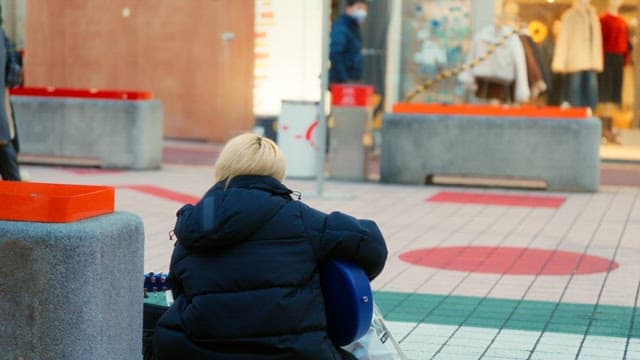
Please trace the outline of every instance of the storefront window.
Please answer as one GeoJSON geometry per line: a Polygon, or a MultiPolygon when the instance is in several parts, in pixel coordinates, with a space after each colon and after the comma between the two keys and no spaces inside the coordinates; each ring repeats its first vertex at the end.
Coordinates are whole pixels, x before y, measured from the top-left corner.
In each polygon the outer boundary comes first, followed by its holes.
{"type": "MultiPolygon", "coordinates": [[[[424,82],[438,76],[442,71],[455,68],[463,64],[466,59],[466,50],[471,34],[471,0],[428,0],[418,1],[404,0],[403,5],[402,51],[401,62],[401,88],[400,95],[401,99],[424,82]]],[[[438,82],[416,97],[413,101],[445,103],[459,102],[459,96],[456,92],[456,79],[452,77],[438,82]]]]}
{"type": "MultiPolygon", "coordinates": [[[[403,0],[402,5],[402,48],[400,66],[400,101],[422,84],[433,82],[411,100],[415,102],[436,103],[459,103],[473,101],[455,76],[447,76],[447,72],[464,65],[473,45],[474,29],[472,21],[474,13],[483,2],[468,0],[403,0]]],[[[571,6],[571,1],[549,0],[493,0],[485,4],[496,8],[495,22],[506,14],[514,17],[513,23],[526,30],[540,56],[539,64],[546,77],[547,89],[537,96],[532,96],[528,101],[540,105],[560,105],[567,100],[567,93],[563,83],[554,82],[563,76],[552,72],[551,65],[555,49],[555,42],[562,16],[571,6]]],[[[620,6],[619,15],[627,23],[629,31],[629,44],[633,46],[625,64],[623,72],[621,102],[606,106],[600,98],[595,113],[613,117],[614,127],[627,129],[633,125],[634,110],[640,108],[636,101],[639,95],[634,93],[640,88],[640,79],[636,79],[638,72],[632,59],[640,60],[638,38],[638,16],[640,12],[636,1],[626,0],[620,6]]],[[[592,0],[591,5],[595,7],[598,16],[606,14],[610,0],[592,0]]]]}
{"type": "MultiPolygon", "coordinates": [[[[518,5],[519,11],[518,16],[523,23],[528,26],[529,33],[538,45],[545,59],[546,66],[550,69],[551,60],[555,46],[555,39],[562,14],[571,6],[570,4],[544,0],[533,4],[529,1],[510,1],[518,5]]],[[[601,92],[605,90],[610,91],[610,89],[604,89],[600,86],[598,97],[598,106],[595,112],[601,116],[612,118],[614,128],[628,128],[632,126],[634,102],[634,93],[635,83],[633,65],[631,61],[633,48],[626,57],[627,60],[623,68],[621,100],[611,102],[607,100],[611,97],[601,92]]],[[[629,30],[627,43],[631,44],[635,41],[637,30],[637,5],[627,2],[621,4],[617,16],[625,21],[629,30]]],[[[546,95],[547,101],[552,105],[557,105],[564,100],[558,86],[551,86],[546,95]]],[[[600,17],[607,13],[610,1],[590,1],[600,17]]],[[[605,65],[604,73],[610,72],[609,68],[605,65]]],[[[598,80],[603,83],[602,73],[598,80]]]]}

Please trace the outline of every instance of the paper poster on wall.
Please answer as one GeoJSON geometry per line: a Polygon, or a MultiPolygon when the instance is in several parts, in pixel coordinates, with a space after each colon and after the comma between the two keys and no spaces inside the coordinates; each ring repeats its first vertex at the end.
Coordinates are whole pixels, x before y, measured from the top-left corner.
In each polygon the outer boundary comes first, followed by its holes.
{"type": "Polygon", "coordinates": [[[293,1],[289,0],[255,0],[255,55],[254,78],[254,115],[271,116],[279,114],[282,100],[311,101],[318,101],[320,97],[321,45],[321,26],[322,0],[293,1]]]}
{"type": "MultiPolygon", "coordinates": [[[[403,23],[402,37],[403,41],[401,79],[401,96],[404,96],[426,80],[434,78],[443,71],[453,69],[465,61],[466,51],[471,34],[471,0],[423,0],[419,1],[403,1],[403,8],[405,19],[403,23]]],[[[418,96],[417,101],[443,103],[449,103],[456,102],[454,91],[455,79],[449,78],[435,84],[426,91],[418,96]]]]}

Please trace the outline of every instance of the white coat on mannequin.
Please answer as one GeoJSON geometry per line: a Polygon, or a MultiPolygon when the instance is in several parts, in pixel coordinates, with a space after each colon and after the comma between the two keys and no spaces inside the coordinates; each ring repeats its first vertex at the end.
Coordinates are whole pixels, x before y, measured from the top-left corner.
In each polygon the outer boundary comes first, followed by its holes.
{"type": "Polygon", "coordinates": [[[575,0],[572,6],[562,15],[560,28],[556,43],[552,64],[552,70],[557,73],[573,73],[583,71],[590,71],[601,72],[603,68],[603,53],[602,36],[600,22],[595,8],[591,5],[589,0],[575,0]]]}

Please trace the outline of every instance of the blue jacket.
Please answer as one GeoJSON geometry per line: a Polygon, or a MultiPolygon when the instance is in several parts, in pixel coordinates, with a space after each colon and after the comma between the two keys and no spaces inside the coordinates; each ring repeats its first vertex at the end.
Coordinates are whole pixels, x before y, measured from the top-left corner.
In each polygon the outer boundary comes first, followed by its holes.
{"type": "Polygon", "coordinates": [[[232,179],[225,190],[225,181],[214,185],[195,206],[187,205],[178,211],[175,232],[177,239],[171,261],[169,279],[176,301],[159,321],[153,340],[155,351],[159,359],[341,359],[340,353],[327,337],[324,304],[319,281],[318,262],[328,258],[348,259],[360,265],[372,279],[382,271],[387,255],[386,245],[376,224],[368,220],[361,220],[336,212],[327,215],[291,198],[291,191],[273,177],[255,176],[240,176],[232,179]]]}
{"type": "Polygon", "coordinates": [[[361,80],[363,67],[362,48],[362,43],[359,26],[356,20],[352,17],[344,13],[335,19],[332,28],[330,38],[330,57],[331,65],[329,75],[330,83],[345,83],[347,82],[361,80]]]}

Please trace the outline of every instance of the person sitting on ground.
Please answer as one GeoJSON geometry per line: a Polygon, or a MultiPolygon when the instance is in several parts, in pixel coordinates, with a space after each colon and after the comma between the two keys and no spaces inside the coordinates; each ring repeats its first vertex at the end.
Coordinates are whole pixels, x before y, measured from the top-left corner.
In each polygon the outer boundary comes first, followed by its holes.
{"type": "Polygon", "coordinates": [[[321,290],[318,264],[327,259],[347,259],[363,268],[371,280],[383,270],[387,255],[387,248],[380,230],[373,221],[358,219],[340,212],[324,213],[314,209],[295,199],[297,194],[281,183],[285,177],[286,161],[278,146],[272,140],[253,134],[243,134],[232,139],[225,145],[214,166],[216,183],[195,206],[186,205],[178,211],[174,232],[177,239],[172,256],[168,278],[175,301],[158,322],[153,339],[153,349],[157,359],[312,359],[352,359],[351,354],[334,345],[328,337],[323,296],[321,290]]]}

